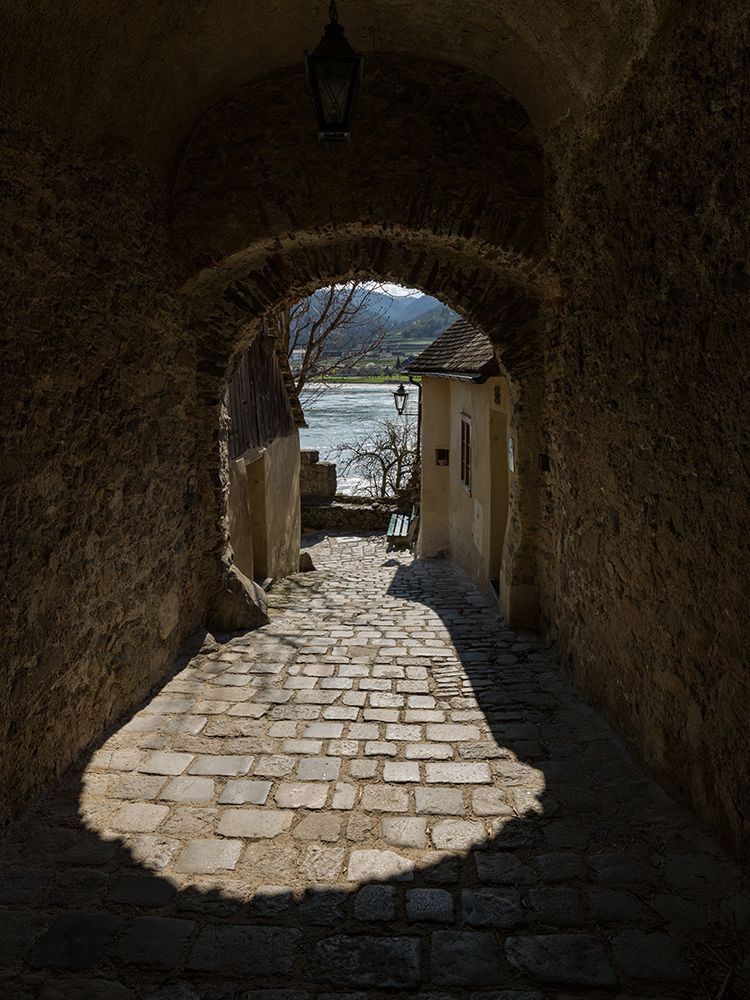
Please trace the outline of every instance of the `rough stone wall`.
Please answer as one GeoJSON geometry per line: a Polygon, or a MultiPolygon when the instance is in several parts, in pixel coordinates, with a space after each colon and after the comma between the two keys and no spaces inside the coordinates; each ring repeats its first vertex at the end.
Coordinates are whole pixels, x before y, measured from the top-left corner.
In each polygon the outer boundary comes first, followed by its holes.
{"type": "Polygon", "coordinates": [[[334,502],[322,504],[302,504],[302,523],[303,531],[314,529],[323,530],[368,531],[386,531],[392,515],[397,509],[397,502],[362,502],[357,499],[339,496],[334,502]]]}
{"type": "Polygon", "coordinates": [[[69,150],[59,158],[53,144],[16,122],[4,122],[0,136],[4,160],[0,224],[5,288],[0,519],[4,615],[0,691],[0,820],[19,807],[34,789],[60,772],[85,745],[149,690],[170,664],[181,638],[196,625],[206,604],[207,560],[218,542],[207,534],[205,510],[213,507],[214,485],[194,470],[209,466],[199,459],[216,448],[217,416],[212,410],[213,427],[196,407],[196,364],[168,287],[172,282],[161,210],[151,195],[150,179],[118,149],[91,154],[69,150]]]}
{"type": "Polygon", "coordinates": [[[321,462],[317,451],[303,449],[300,453],[300,493],[302,502],[308,501],[317,502],[330,502],[336,494],[337,482],[337,472],[336,463],[325,461],[321,462]]]}
{"type": "Polygon", "coordinates": [[[750,838],[750,678],[747,655],[750,645],[748,585],[749,359],[748,189],[750,174],[746,5],[720,1],[709,6],[684,3],[624,92],[561,149],[556,186],[556,253],[565,298],[560,329],[552,331],[547,408],[548,445],[551,453],[541,545],[543,610],[566,653],[576,680],[629,736],[651,769],[741,847],[750,838]]]}

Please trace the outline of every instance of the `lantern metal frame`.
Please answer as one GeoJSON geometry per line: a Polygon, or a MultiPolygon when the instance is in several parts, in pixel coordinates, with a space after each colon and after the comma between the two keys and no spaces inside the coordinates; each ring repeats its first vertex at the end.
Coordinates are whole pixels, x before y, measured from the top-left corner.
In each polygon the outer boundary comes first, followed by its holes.
{"type": "Polygon", "coordinates": [[[329,7],[330,22],[324,29],[324,37],[312,53],[305,53],[305,62],[307,77],[311,89],[318,125],[318,138],[321,143],[332,144],[350,141],[352,114],[364,67],[364,57],[357,54],[344,36],[344,28],[339,22],[335,0],[331,0],[329,7]],[[327,116],[322,90],[326,77],[323,71],[333,65],[347,72],[340,77],[348,81],[343,107],[337,103],[334,95],[332,100],[338,108],[339,114],[335,119],[327,116]]]}
{"type": "Polygon", "coordinates": [[[405,405],[409,394],[402,383],[400,383],[398,389],[393,392],[395,406],[398,415],[401,416],[404,414],[405,405]]]}

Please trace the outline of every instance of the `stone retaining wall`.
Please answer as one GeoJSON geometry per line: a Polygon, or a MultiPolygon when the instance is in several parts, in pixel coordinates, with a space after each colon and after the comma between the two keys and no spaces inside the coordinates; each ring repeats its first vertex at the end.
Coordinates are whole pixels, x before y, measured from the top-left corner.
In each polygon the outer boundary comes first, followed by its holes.
{"type": "Polygon", "coordinates": [[[363,499],[337,495],[332,503],[320,504],[302,504],[302,519],[303,531],[307,528],[314,529],[365,531],[386,531],[392,514],[398,509],[396,501],[372,502],[363,499]]]}

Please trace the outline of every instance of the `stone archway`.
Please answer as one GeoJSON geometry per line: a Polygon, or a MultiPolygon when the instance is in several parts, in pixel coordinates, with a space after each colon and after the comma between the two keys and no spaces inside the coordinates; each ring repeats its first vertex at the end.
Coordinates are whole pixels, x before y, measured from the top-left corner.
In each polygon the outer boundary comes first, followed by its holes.
{"type": "MultiPolygon", "coordinates": [[[[536,459],[540,404],[530,407],[522,384],[532,370],[541,371],[540,315],[556,297],[556,280],[546,263],[545,174],[543,154],[526,113],[497,85],[467,69],[427,60],[380,53],[368,67],[368,84],[357,112],[358,141],[345,149],[330,150],[311,142],[309,96],[299,67],[285,69],[250,83],[206,112],[194,128],[172,173],[172,219],[187,278],[182,290],[197,353],[202,396],[217,403],[238,355],[251,339],[264,313],[326,284],[357,276],[404,283],[435,295],[487,333],[495,345],[504,371],[516,384],[515,422],[522,422],[519,478],[503,560],[503,606],[516,625],[533,626],[538,618],[538,601],[535,595],[536,459]]],[[[211,476],[216,485],[216,550],[222,550],[225,482],[220,473],[211,476]]]]}
{"type": "MultiPolygon", "coordinates": [[[[536,595],[536,555],[538,516],[537,442],[541,417],[539,383],[543,368],[539,333],[541,317],[548,305],[553,276],[507,254],[486,252],[483,260],[469,241],[455,242],[423,233],[380,229],[362,236],[360,232],[302,235],[249,250],[200,273],[182,288],[198,351],[202,399],[210,403],[206,418],[215,421],[227,382],[240,355],[258,331],[265,313],[322,285],[359,277],[405,282],[441,299],[487,333],[495,346],[503,370],[514,390],[512,419],[519,450],[518,478],[510,502],[510,526],[502,558],[502,606],[511,625],[534,628],[538,621],[538,599],[536,595]]],[[[212,444],[203,460],[213,468],[215,551],[220,553],[219,570],[225,572],[227,483],[222,452],[212,444]]]]}

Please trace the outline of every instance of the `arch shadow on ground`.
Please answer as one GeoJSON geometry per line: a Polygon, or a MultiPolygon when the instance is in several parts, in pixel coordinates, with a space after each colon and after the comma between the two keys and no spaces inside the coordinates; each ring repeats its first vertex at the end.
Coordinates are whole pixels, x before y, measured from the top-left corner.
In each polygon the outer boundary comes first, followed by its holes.
{"type": "Polygon", "coordinates": [[[607,725],[580,699],[539,636],[508,631],[489,602],[448,563],[386,553],[382,537],[317,537],[311,550],[319,571],[290,578],[272,597],[272,624],[256,632],[226,636],[181,661],[161,690],[16,823],[2,841],[0,994],[13,1000],[108,998],[115,1000],[301,1000],[314,997],[420,996],[432,1000],[532,1000],[579,997],[747,998],[750,993],[745,955],[750,902],[741,892],[740,874],[700,825],[637,768],[607,725]],[[143,765],[154,754],[183,754],[195,759],[253,757],[253,767],[235,777],[204,770],[202,784],[272,783],[264,804],[164,799],[165,789],[178,779],[143,765]],[[314,729],[347,692],[359,692],[383,719],[364,718],[364,705],[314,729]],[[281,807],[282,795],[303,795],[305,789],[324,787],[328,809],[281,807]],[[388,631],[421,637],[406,655],[388,653],[388,631]],[[318,731],[327,750],[294,755],[291,743],[318,731]],[[280,823],[276,836],[240,835],[241,823],[280,823]],[[394,762],[419,773],[420,781],[383,780],[394,762]],[[226,867],[205,871],[223,855],[226,867]]]}

